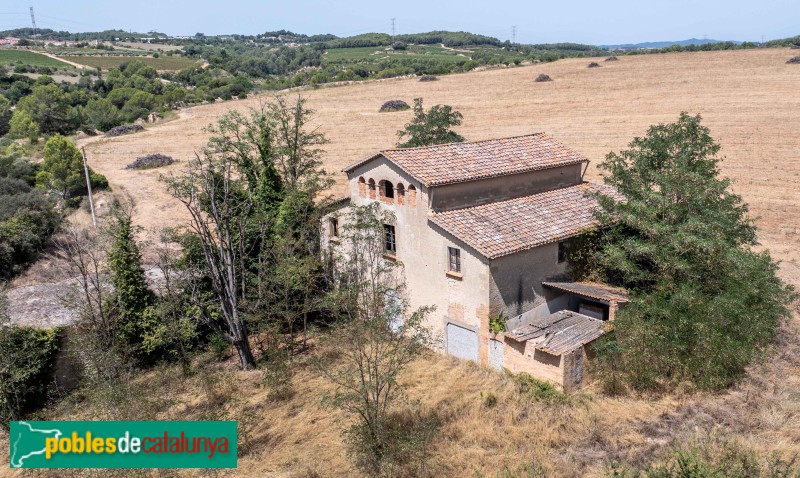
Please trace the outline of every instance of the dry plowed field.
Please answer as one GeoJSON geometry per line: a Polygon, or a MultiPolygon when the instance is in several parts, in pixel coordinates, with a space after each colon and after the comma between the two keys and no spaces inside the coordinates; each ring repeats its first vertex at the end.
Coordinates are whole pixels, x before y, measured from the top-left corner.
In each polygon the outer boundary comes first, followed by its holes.
{"type": "MultiPolygon", "coordinates": [[[[424,98],[426,107],[443,102],[464,113],[464,124],[457,130],[470,140],[544,131],[581,152],[593,160],[587,177],[597,179],[596,165],[612,150],[619,150],[653,123],[675,120],[682,110],[701,114],[723,148],[723,173],[734,180],[734,190],[744,196],[761,229],[761,242],[783,261],[783,276],[800,284],[800,241],[797,234],[800,221],[800,81],[800,66],[785,63],[794,53],[786,49],[684,53],[622,57],[616,62],[601,62],[602,68],[587,69],[588,59],[568,59],[554,63],[445,76],[434,82],[420,82],[415,79],[398,79],[302,91],[316,112],[314,124],[331,139],[324,159],[328,170],[337,172],[339,194],[343,193],[341,167],[396,142],[395,132],[411,118],[411,112],[377,113],[384,100],[424,98]],[[553,82],[534,83],[539,73],[551,75],[553,82]]],[[[186,214],[157,179],[160,173],[179,170],[209,136],[202,129],[231,108],[243,109],[268,97],[254,97],[246,100],[220,103],[181,110],[176,119],[127,137],[84,139],[91,166],[108,177],[113,187],[130,195],[137,205],[136,221],[147,228],[172,225],[186,220],[186,214]],[[168,169],[141,171],[123,169],[134,158],[151,152],[171,155],[179,161],[168,169]]]]}

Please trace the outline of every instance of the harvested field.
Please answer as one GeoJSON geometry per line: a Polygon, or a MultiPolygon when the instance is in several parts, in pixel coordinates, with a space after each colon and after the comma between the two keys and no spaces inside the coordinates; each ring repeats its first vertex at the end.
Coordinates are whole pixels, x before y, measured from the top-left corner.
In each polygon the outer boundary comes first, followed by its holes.
{"type": "MultiPolygon", "coordinates": [[[[593,161],[586,177],[597,180],[596,166],[610,150],[619,150],[653,123],[675,120],[681,110],[702,114],[714,137],[722,143],[723,173],[734,180],[733,190],[745,197],[761,229],[760,240],[782,263],[783,276],[800,285],[800,206],[795,187],[800,178],[800,138],[795,131],[800,118],[800,96],[796,94],[800,68],[785,63],[789,48],[631,56],[589,71],[584,58],[563,60],[548,65],[549,75],[559,78],[545,89],[533,88],[538,66],[508,68],[446,76],[423,85],[415,78],[389,80],[303,91],[317,113],[312,126],[319,127],[330,139],[324,161],[339,181],[334,193],[343,194],[344,175],[338,172],[343,166],[370,153],[396,144],[396,132],[413,116],[411,111],[383,115],[375,108],[389,98],[424,97],[426,107],[445,102],[464,114],[464,123],[457,130],[470,140],[543,131],[579,150],[593,161]]],[[[158,180],[159,174],[180,170],[180,163],[146,172],[123,169],[138,156],[160,152],[184,162],[204,145],[208,135],[202,129],[229,109],[256,105],[266,97],[253,96],[245,100],[200,106],[179,111],[177,118],[137,134],[113,138],[84,138],[91,167],[107,176],[115,190],[126,190],[137,203],[136,221],[147,228],[183,223],[187,217],[180,204],[171,198],[158,180]]]]}

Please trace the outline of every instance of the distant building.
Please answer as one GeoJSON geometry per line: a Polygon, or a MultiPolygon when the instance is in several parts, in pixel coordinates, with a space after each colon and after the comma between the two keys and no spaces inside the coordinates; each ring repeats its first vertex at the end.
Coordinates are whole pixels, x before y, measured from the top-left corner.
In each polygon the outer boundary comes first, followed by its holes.
{"type": "Polygon", "coordinates": [[[441,339],[441,351],[496,368],[528,373],[572,391],[584,381],[585,345],[607,332],[619,304],[628,301],[625,292],[600,284],[570,282],[564,241],[597,224],[593,212],[598,205],[587,193],[597,191],[612,195],[618,194],[608,186],[586,183],[582,178],[589,159],[543,133],[514,137],[416,148],[383,150],[344,169],[348,176],[349,198],[338,211],[327,217],[323,245],[341,248],[337,238],[348,204],[363,205],[376,201],[394,214],[395,222],[385,225],[386,259],[403,262],[411,306],[436,305],[428,325],[441,339]],[[489,321],[504,320],[507,331],[492,333],[489,321]]]}

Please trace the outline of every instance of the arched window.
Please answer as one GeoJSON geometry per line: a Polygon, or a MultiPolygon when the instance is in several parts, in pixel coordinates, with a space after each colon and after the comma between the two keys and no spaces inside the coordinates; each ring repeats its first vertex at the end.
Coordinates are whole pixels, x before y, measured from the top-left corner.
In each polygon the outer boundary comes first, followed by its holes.
{"type": "Polygon", "coordinates": [[[404,205],[405,201],[405,191],[404,187],[402,183],[398,183],[396,187],[396,192],[397,204],[400,205],[404,205]]]}
{"type": "Polygon", "coordinates": [[[414,207],[416,207],[417,203],[417,191],[414,185],[409,185],[407,192],[407,196],[409,206],[414,207]]]}
{"type": "Polygon", "coordinates": [[[370,199],[375,199],[376,197],[376,187],[374,179],[370,178],[368,182],[369,196],[370,199]]]}
{"type": "Polygon", "coordinates": [[[386,180],[381,180],[379,183],[379,189],[380,201],[388,203],[393,203],[394,197],[394,187],[392,183],[386,180]]]}
{"type": "Polygon", "coordinates": [[[364,198],[366,198],[366,182],[364,178],[363,177],[359,177],[358,182],[358,191],[359,197],[364,198]]]}

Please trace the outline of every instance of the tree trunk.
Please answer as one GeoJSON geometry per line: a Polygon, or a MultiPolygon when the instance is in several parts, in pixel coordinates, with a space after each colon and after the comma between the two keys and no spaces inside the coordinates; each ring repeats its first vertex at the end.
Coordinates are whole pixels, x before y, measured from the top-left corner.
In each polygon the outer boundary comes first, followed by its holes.
{"type": "Polygon", "coordinates": [[[254,357],[246,334],[244,334],[242,338],[234,342],[234,345],[240,358],[240,362],[243,370],[251,370],[256,368],[256,362],[254,357]]]}

